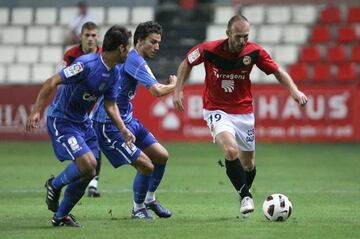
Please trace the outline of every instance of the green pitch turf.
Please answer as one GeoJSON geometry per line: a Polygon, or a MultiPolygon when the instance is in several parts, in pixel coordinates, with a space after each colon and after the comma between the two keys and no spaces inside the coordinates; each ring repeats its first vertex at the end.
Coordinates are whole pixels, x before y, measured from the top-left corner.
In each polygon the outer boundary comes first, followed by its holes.
{"type": "Polygon", "coordinates": [[[222,152],[214,145],[209,143],[165,144],[171,156],[164,179],[157,193],[158,199],[167,207],[173,211],[173,216],[169,219],[157,219],[153,221],[139,221],[129,219],[132,206],[132,183],[135,170],[128,165],[114,170],[104,157],[100,183],[101,198],[90,198],[84,197],[72,212],[85,228],[53,228],[50,223],[51,212],[46,209],[45,201],[44,181],[52,174],[58,174],[67,163],[59,163],[54,157],[49,143],[8,143],[0,142],[0,239],[23,238],[29,239],[52,238],[84,239],[97,238],[152,238],[156,239],[169,238],[202,238],[206,239],[221,238],[249,238],[253,239],[262,238],[307,238],[360,238],[360,144],[257,144],[257,175],[253,188],[255,203],[255,213],[247,220],[239,218],[239,205],[238,198],[226,176],[225,169],[218,164],[218,160],[222,159],[222,152]],[[283,193],[289,197],[294,207],[292,217],[287,222],[275,223],[266,221],[262,213],[262,203],[266,196],[276,192],[283,193]]]}

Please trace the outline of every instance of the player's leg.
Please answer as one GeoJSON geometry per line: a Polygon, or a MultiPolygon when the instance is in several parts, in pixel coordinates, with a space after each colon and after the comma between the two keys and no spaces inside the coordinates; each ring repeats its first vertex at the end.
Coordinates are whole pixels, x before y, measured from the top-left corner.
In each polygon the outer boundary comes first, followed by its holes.
{"type": "MultiPolygon", "coordinates": [[[[51,117],[48,117],[47,122],[49,136],[50,136],[55,155],[59,161],[71,160],[74,161],[78,157],[88,152],[89,150],[77,126],[64,120],[51,117]]],[[[56,177],[52,177],[46,181],[45,186],[47,190],[46,201],[49,210],[56,212],[58,208],[59,204],[59,200],[62,188],[70,183],[75,181],[80,178],[88,172],[85,168],[81,170],[76,163],[72,162],[56,177]]],[[[96,161],[95,164],[96,167],[96,161]]]]}
{"type": "Polygon", "coordinates": [[[132,218],[137,219],[152,219],[151,215],[148,211],[144,203],[152,173],[153,173],[154,167],[150,159],[142,152],[141,152],[139,156],[131,165],[137,169],[137,172],[133,184],[133,203],[132,218]]]}
{"type": "MultiPolygon", "coordinates": [[[[154,165],[154,170],[151,176],[148,189],[145,200],[145,204],[147,208],[155,212],[156,215],[160,217],[165,218],[171,217],[172,214],[171,211],[165,208],[156,200],[155,193],[162,180],[163,176],[165,172],[166,165],[169,155],[166,149],[159,143],[155,143],[143,149],[144,153],[150,158],[154,165]]],[[[154,137],[150,134],[149,135],[150,137],[154,137]]],[[[149,141],[151,140],[146,140],[149,141]]]]}
{"type": "Polygon", "coordinates": [[[63,200],[61,202],[59,207],[57,211],[54,215],[52,219],[52,224],[55,226],[63,226],[80,227],[80,224],[77,223],[74,218],[70,213],[73,208],[82,197],[84,194],[87,186],[90,180],[94,177],[95,173],[96,161],[95,157],[91,151],[89,151],[75,160],[75,163],[83,174],[83,176],[75,181],[70,183],[67,187],[65,191],[63,200]]]}
{"type": "Polygon", "coordinates": [[[101,196],[100,191],[98,189],[98,185],[100,177],[101,162],[102,158],[100,153],[99,156],[97,160],[96,175],[90,182],[88,186],[88,196],[91,197],[95,197],[93,198],[99,197],[101,196]]]}
{"type": "Polygon", "coordinates": [[[96,158],[99,154],[99,147],[95,133],[91,127],[84,127],[81,135],[83,138],[77,135],[71,142],[71,146],[72,150],[74,150],[73,154],[76,158],[73,163],[77,166],[82,176],[76,180],[71,181],[65,191],[63,200],[62,201],[52,220],[53,226],[63,226],[61,225],[76,227],[80,226],[70,214],[70,212],[84,194],[87,186],[90,180],[95,176],[96,172],[96,168],[97,162],[96,158]]]}
{"type": "MultiPolygon", "coordinates": [[[[130,164],[135,167],[138,171],[134,181],[134,207],[132,211],[132,218],[141,218],[152,219],[151,215],[147,211],[144,204],[144,201],[146,194],[148,182],[153,170],[153,165],[151,161],[139,148],[134,145],[126,145],[123,140],[122,136],[116,126],[110,123],[101,123],[94,121],[93,124],[94,129],[98,137],[100,148],[114,168],[120,167],[125,164],[130,164]]],[[[127,124],[127,128],[131,129],[127,124]]],[[[135,136],[137,135],[133,132],[135,136]]]]}
{"type": "MultiPolygon", "coordinates": [[[[246,182],[247,188],[250,190],[256,174],[255,161],[255,141],[254,118],[254,114],[250,113],[251,114],[231,115],[229,117],[235,126],[236,138],[237,143],[239,148],[241,165],[245,172],[246,182]]],[[[254,209],[254,204],[251,193],[246,197],[242,197],[241,202],[240,210],[243,216],[248,216],[250,211],[251,213],[254,209]]]]}

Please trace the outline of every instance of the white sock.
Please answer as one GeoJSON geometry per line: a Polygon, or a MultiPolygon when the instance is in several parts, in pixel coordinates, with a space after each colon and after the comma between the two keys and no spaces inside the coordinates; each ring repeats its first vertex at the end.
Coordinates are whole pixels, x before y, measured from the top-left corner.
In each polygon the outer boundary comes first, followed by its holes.
{"type": "Polygon", "coordinates": [[[152,192],[148,191],[145,199],[145,203],[149,203],[155,201],[156,200],[155,197],[155,192],[152,192]]]}
{"type": "Polygon", "coordinates": [[[92,179],[89,184],[88,187],[92,187],[97,188],[98,184],[98,182],[97,177],[96,177],[92,179]]]}
{"type": "Polygon", "coordinates": [[[145,207],[144,203],[139,203],[139,204],[135,202],[134,203],[134,211],[138,211],[137,210],[145,208],[145,207]]]}

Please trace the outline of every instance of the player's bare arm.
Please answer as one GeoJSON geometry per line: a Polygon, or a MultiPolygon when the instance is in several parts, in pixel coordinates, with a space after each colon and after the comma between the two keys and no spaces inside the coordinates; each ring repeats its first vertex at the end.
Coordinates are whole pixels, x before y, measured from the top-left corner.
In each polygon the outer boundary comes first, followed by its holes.
{"type": "Polygon", "coordinates": [[[168,80],[168,84],[165,84],[157,83],[151,86],[149,89],[150,92],[153,96],[158,97],[164,96],[169,94],[173,92],[174,91],[177,80],[177,77],[174,75],[170,75],[168,80]]]}
{"type": "Polygon", "coordinates": [[[43,109],[46,101],[52,93],[62,81],[60,76],[61,75],[57,74],[46,80],[46,81],[41,88],[39,92],[34,106],[26,122],[25,133],[30,133],[33,129],[38,127],[39,122],[41,118],[41,112],[43,109]]]}
{"type": "Polygon", "coordinates": [[[192,66],[188,63],[186,59],[180,64],[180,65],[177,72],[177,80],[175,88],[173,100],[174,108],[178,111],[182,112],[184,111],[183,102],[183,90],[185,82],[188,78],[192,69],[192,66]]]}
{"type": "Polygon", "coordinates": [[[106,111],[108,115],[111,119],[116,125],[124,138],[125,143],[129,145],[135,142],[135,137],[131,132],[131,131],[127,129],[119,113],[119,110],[115,101],[106,101],[106,99],[104,102],[104,106],[106,111]]]}
{"type": "Polygon", "coordinates": [[[287,72],[280,68],[279,69],[278,71],[274,73],[274,75],[279,82],[285,87],[288,89],[289,89],[291,95],[294,99],[297,102],[302,106],[304,106],[307,102],[308,101],[307,97],[303,92],[299,90],[294,82],[290,76],[287,72]]]}

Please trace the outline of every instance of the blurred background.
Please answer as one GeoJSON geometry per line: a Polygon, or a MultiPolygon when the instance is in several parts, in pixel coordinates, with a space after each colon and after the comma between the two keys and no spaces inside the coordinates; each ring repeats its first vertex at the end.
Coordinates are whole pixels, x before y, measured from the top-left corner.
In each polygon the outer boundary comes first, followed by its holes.
{"type": "MultiPolygon", "coordinates": [[[[164,31],[159,54],[148,63],[159,81],[165,82],[170,74],[175,74],[178,66],[192,46],[200,42],[226,38],[225,32],[227,21],[236,13],[240,13],[247,17],[251,23],[250,40],[261,44],[278,63],[282,67],[287,70],[297,84],[309,96],[309,102],[305,108],[299,108],[285,90],[281,88],[274,77],[265,75],[254,66],[251,77],[255,104],[257,141],[323,141],[327,142],[360,141],[360,48],[360,4],[358,0],[329,1],[311,0],[300,1],[240,0],[227,1],[223,0],[105,0],[101,1],[87,0],[88,14],[99,27],[101,40],[108,28],[114,24],[124,25],[133,31],[138,23],[150,20],[157,20],[163,27],[164,31]]],[[[25,135],[21,132],[41,84],[56,71],[66,50],[72,46],[65,42],[69,32],[69,24],[79,11],[78,2],[67,0],[58,1],[24,0],[1,0],[0,5],[0,140],[47,140],[46,130],[43,126],[33,135],[25,135]]],[[[201,96],[204,78],[204,71],[201,65],[193,69],[186,91],[185,112],[180,114],[174,111],[170,96],[159,99],[153,98],[141,87],[135,100],[136,116],[161,140],[174,141],[200,141],[210,139],[209,131],[202,117],[202,107],[201,96]]]]}

